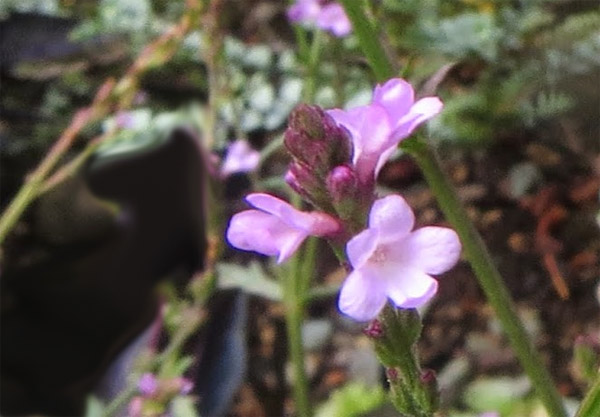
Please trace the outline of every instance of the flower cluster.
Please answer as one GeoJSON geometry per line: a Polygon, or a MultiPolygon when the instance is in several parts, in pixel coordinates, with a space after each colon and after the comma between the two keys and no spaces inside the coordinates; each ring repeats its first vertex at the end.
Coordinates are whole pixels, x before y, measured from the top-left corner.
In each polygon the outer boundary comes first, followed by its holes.
{"type": "Polygon", "coordinates": [[[432,276],[446,272],[458,261],[462,247],[454,230],[441,227],[425,227],[413,231],[415,219],[411,208],[401,196],[391,195],[377,200],[375,192],[375,177],[401,141],[406,138],[422,123],[441,111],[443,103],[436,97],[428,97],[417,100],[410,84],[401,79],[393,79],[376,87],[370,104],[345,111],[340,109],[324,111],[316,106],[300,105],[292,113],[284,139],[285,146],[293,158],[285,179],[291,187],[319,210],[308,213],[299,211],[284,201],[266,194],[250,194],[246,200],[258,210],[247,210],[232,217],[227,233],[227,240],[235,247],[277,257],[280,263],[289,258],[309,235],[325,237],[336,244],[346,240],[346,254],[352,270],[342,287],[338,304],[341,312],[359,321],[375,318],[389,298],[397,307],[414,308],[423,305],[436,293],[438,284],[432,276]]]}
{"type": "Polygon", "coordinates": [[[351,24],[342,6],[335,2],[326,3],[320,0],[297,0],[288,10],[288,17],[292,22],[299,23],[306,26],[315,26],[320,29],[328,31],[338,37],[344,37],[351,33],[352,29],[351,24]]]}
{"type": "Polygon", "coordinates": [[[137,386],[138,394],[130,402],[128,408],[128,415],[131,417],[140,417],[153,416],[158,414],[163,415],[164,409],[174,396],[179,395],[187,395],[191,393],[193,388],[193,383],[188,379],[181,377],[166,379],[158,379],[153,373],[144,373],[139,380],[137,386]]]}

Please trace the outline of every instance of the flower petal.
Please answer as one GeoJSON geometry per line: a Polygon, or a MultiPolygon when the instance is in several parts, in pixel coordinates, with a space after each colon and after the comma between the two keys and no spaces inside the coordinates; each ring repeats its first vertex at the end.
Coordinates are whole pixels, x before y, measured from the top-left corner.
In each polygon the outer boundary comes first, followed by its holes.
{"type": "Polygon", "coordinates": [[[354,269],[361,268],[368,260],[376,249],[378,237],[377,231],[370,229],[366,229],[355,236],[346,244],[346,252],[350,263],[354,269]]]}
{"type": "Polygon", "coordinates": [[[394,127],[393,132],[391,135],[396,143],[397,143],[408,136],[422,123],[428,120],[439,113],[443,107],[443,103],[436,97],[427,97],[417,101],[410,109],[408,113],[398,120],[394,127]]]}
{"type": "Polygon", "coordinates": [[[395,274],[386,276],[387,286],[386,292],[388,297],[393,301],[396,306],[404,308],[416,308],[421,306],[431,299],[437,291],[438,285],[437,281],[425,273],[415,269],[401,267],[395,270],[395,274]]]}
{"type": "Polygon", "coordinates": [[[347,111],[339,109],[331,109],[326,111],[335,121],[339,125],[347,129],[354,143],[353,156],[353,162],[355,162],[362,150],[362,140],[356,143],[354,138],[358,137],[363,122],[364,112],[368,106],[360,106],[355,108],[354,108],[347,111]]]}
{"type": "Polygon", "coordinates": [[[227,153],[221,169],[221,175],[226,176],[240,172],[249,172],[254,170],[258,166],[260,159],[260,153],[250,147],[247,141],[243,140],[237,140],[230,145],[227,151],[227,153]]]}
{"type": "Polygon", "coordinates": [[[397,261],[416,269],[420,270],[428,274],[440,274],[445,272],[454,266],[460,258],[461,248],[461,244],[457,234],[454,230],[443,227],[428,226],[417,230],[410,234],[399,246],[395,248],[393,258],[397,261]]]}
{"type": "Polygon", "coordinates": [[[306,213],[298,210],[285,201],[271,195],[263,193],[254,193],[246,196],[246,200],[255,207],[275,216],[290,227],[307,234],[319,236],[325,236],[336,233],[341,227],[338,221],[328,214],[320,212],[316,212],[306,213]]]}
{"type": "Polygon", "coordinates": [[[394,78],[381,85],[376,85],[374,92],[372,102],[381,106],[386,110],[391,120],[399,120],[406,115],[414,104],[414,91],[412,86],[405,80],[398,78],[394,78]]]}
{"type": "Polygon", "coordinates": [[[415,219],[413,211],[405,200],[400,195],[389,195],[374,202],[369,215],[369,229],[377,229],[381,242],[386,242],[400,239],[407,235],[413,228],[415,219]]]}
{"type": "Polygon", "coordinates": [[[293,22],[300,23],[308,24],[313,23],[321,11],[321,7],[318,0],[297,0],[295,4],[289,7],[287,13],[288,19],[293,22]]]}
{"type": "Polygon", "coordinates": [[[269,256],[278,255],[278,263],[285,261],[296,251],[307,235],[304,231],[293,228],[273,215],[256,210],[247,210],[233,216],[230,222],[227,232],[227,240],[233,246],[239,249],[257,252],[269,256]]]}
{"type": "Polygon", "coordinates": [[[342,37],[348,35],[352,30],[351,24],[342,6],[336,3],[331,3],[322,7],[321,11],[316,20],[316,26],[322,29],[330,31],[333,34],[338,37],[342,37]]]}
{"type": "Polygon", "coordinates": [[[367,321],[375,318],[384,306],[387,300],[385,293],[385,281],[376,276],[371,276],[367,269],[355,269],[346,279],[341,290],[338,305],[341,312],[359,321],[367,321]]]}

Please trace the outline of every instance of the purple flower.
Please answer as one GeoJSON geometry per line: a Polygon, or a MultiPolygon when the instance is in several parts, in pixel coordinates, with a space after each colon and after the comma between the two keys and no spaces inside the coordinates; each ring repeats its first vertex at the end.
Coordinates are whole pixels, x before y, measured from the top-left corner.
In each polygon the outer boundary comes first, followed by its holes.
{"type": "Polygon", "coordinates": [[[337,3],[331,3],[322,7],[320,12],[316,19],[316,24],[318,28],[331,32],[334,35],[338,37],[343,37],[348,35],[351,33],[352,29],[351,23],[341,5],[337,3]]]}
{"type": "Polygon", "coordinates": [[[319,212],[304,213],[296,209],[286,202],[268,194],[255,193],[247,196],[246,201],[258,209],[244,211],[233,216],[230,222],[227,232],[227,239],[231,245],[239,249],[252,251],[271,256],[278,255],[278,264],[288,259],[309,235],[322,236],[332,236],[339,232],[341,226],[337,220],[327,214],[319,212]]]}
{"type": "Polygon", "coordinates": [[[436,97],[426,97],[415,102],[414,91],[411,85],[403,79],[396,78],[388,81],[384,84],[376,86],[371,104],[347,110],[333,109],[328,111],[338,124],[348,129],[352,137],[354,149],[353,154],[353,162],[362,181],[372,181],[387,160],[395,150],[399,142],[406,138],[422,123],[440,112],[443,106],[442,102],[436,97]]]}
{"type": "Polygon", "coordinates": [[[158,383],[155,376],[151,373],[144,373],[138,382],[138,389],[141,394],[145,396],[151,396],[155,394],[158,388],[158,383]]]}
{"type": "Polygon", "coordinates": [[[359,321],[366,321],[375,318],[385,304],[389,297],[397,307],[408,308],[416,308],[427,302],[437,291],[437,282],[429,274],[440,274],[450,269],[459,259],[461,247],[458,237],[453,230],[441,227],[426,227],[413,231],[414,221],[414,214],[404,199],[396,194],[375,201],[370,211],[368,228],[351,239],[346,246],[347,255],[353,270],[343,284],[339,300],[339,307],[342,312],[359,321]]]}
{"type": "Polygon", "coordinates": [[[260,158],[260,153],[250,147],[247,141],[239,139],[230,144],[227,151],[224,161],[221,168],[221,175],[225,177],[235,173],[246,172],[253,171],[258,166],[260,158]]]}
{"type": "Polygon", "coordinates": [[[351,33],[352,29],[351,24],[343,8],[340,4],[333,2],[322,5],[323,2],[318,0],[297,0],[295,4],[289,7],[287,14],[290,21],[308,26],[315,26],[320,29],[328,31],[338,37],[344,37],[351,33]]]}

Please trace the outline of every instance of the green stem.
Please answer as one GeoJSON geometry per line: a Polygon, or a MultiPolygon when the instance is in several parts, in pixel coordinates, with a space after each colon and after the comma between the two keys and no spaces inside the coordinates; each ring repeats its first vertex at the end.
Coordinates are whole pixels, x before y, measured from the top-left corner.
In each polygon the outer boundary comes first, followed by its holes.
{"type": "Polygon", "coordinates": [[[460,237],[466,257],[470,263],[489,302],[494,309],[501,323],[516,354],[550,415],[554,417],[564,417],[566,413],[560,396],[552,382],[551,376],[542,361],[540,356],[535,350],[516,312],[515,306],[491,257],[481,237],[470,220],[452,185],[448,180],[441,168],[436,156],[432,150],[425,142],[414,139],[403,146],[417,161],[427,181],[447,219],[453,226],[460,237]]]}
{"type": "Polygon", "coordinates": [[[593,417],[600,416],[600,369],[597,374],[596,379],[584,398],[580,407],[575,417],[593,417]]]}
{"type": "MultiPolygon", "coordinates": [[[[470,220],[457,195],[441,168],[437,159],[427,143],[415,141],[405,141],[407,150],[416,158],[435,196],[448,220],[456,230],[462,242],[466,256],[472,266],[476,276],[488,299],[495,311],[522,365],[532,382],[548,413],[553,417],[564,417],[566,413],[560,396],[538,354],[534,349],[515,310],[512,300],[479,234],[470,220]],[[417,145],[411,148],[410,143],[417,145]]],[[[361,47],[379,81],[384,81],[394,76],[396,72],[387,57],[381,45],[377,40],[377,32],[367,18],[360,4],[355,0],[341,0],[358,38],[361,47]]]]}
{"type": "Polygon", "coordinates": [[[377,79],[380,81],[386,80],[395,75],[397,72],[381,46],[375,26],[366,16],[363,9],[362,1],[354,0],[341,0],[346,13],[352,24],[353,30],[357,37],[361,48],[367,59],[377,79]]]}
{"type": "Polygon", "coordinates": [[[298,417],[312,417],[312,412],[308,394],[308,382],[305,369],[303,341],[302,338],[302,325],[304,314],[305,303],[303,294],[298,292],[303,287],[302,266],[301,257],[298,253],[294,258],[292,263],[290,276],[284,278],[284,295],[285,313],[288,342],[289,355],[292,363],[294,380],[293,383],[293,394],[295,402],[296,413],[298,417]]]}

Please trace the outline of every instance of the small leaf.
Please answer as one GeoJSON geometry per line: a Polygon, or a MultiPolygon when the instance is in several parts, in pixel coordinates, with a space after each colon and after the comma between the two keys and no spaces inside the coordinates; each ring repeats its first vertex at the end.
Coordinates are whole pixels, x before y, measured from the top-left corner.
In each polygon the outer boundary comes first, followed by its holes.
{"type": "Polygon", "coordinates": [[[229,263],[222,263],[217,265],[217,269],[219,280],[218,286],[223,289],[232,288],[239,288],[248,293],[253,295],[257,295],[275,301],[280,301],[283,299],[281,286],[274,280],[269,278],[259,262],[253,261],[246,267],[229,263]]]}

